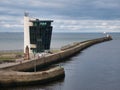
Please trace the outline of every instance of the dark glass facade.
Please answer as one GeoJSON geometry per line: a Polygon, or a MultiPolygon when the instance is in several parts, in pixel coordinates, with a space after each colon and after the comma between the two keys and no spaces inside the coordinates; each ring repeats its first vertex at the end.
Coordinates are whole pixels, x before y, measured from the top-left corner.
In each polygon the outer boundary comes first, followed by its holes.
{"type": "Polygon", "coordinates": [[[41,21],[37,20],[35,21],[31,21],[33,24],[34,25],[29,27],[30,33],[30,44],[35,44],[36,46],[36,48],[30,48],[35,52],[43,52],[45,50],[49,50],[50,49],[51,37],[52,33],[52,29],[51,22],[53,21],[41,21]]]}

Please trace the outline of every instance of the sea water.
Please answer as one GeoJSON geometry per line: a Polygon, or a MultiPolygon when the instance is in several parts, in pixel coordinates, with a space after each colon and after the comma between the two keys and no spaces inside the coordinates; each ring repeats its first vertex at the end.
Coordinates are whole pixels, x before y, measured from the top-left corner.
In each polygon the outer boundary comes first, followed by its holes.
{"type": "MultiPolygon", "coordinates": [[[[58,49],[65,45],[70,44],[74,42],[78,42],[90,39],[101,37],[106,36],[102,33],[95,33],[97,34],[91,33],[54,33],[52,34],[51,45],[51,49],[58,49]]],[[[24,33],[16,33],[2,32],[4,33],[0,33],[0,50],[23,50],[24,40],[24,33]]]]}

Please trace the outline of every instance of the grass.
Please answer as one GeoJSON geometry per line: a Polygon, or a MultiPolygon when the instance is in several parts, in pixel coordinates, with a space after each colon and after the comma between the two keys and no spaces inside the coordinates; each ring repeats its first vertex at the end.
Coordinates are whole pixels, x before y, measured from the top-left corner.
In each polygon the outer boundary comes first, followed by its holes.
{"type": "Polygon", "coordinates": [[[61,50],[57,49],[51,49],[50,52],[55,53],[59,52],[61,50]]]}
{"type": "Polygon", "coordinates": [[[22,52],[0,52],[0,55],[11,54],[22,55],[24,53],[22,52]]]}
{"type": "Polygon", "coordinates": [[[21,58],[23,56],[23,52],[0,52],[0,62],[12,62],[19,58],[21,58]]]}
{"type": "Polygon", "coordinates": [[[15,58],[5,57],[0,57],[0,61],[15,61],[15,58]]]}

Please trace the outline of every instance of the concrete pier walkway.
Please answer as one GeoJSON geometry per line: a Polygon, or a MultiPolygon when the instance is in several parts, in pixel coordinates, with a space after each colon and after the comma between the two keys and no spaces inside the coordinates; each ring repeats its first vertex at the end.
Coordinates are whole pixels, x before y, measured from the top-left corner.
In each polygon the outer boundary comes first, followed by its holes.
{"type": "Polygon", "coordinates": [[[34,67],[34,65],[39,66],[45,65],[46,64],[50,64],[54,62],[63,61],[63,59],[71,56],[78,52],[79,52],[88,47],[92,45],[106,41],[112,40],[113,39],[109,36],[110,37],[106,37],[90,40],[89,40],[77,43],[71,44],[71,46],[64,48],[62,48],[59,52],[52,54],[47,55],[39,59],[38,58],[30,60],[27,60],[20,62],[11,63],[7,64],[9,63],[4,64],[0,64],[0,70],[11,70],[20,71],[30,69],[34,67]]]}

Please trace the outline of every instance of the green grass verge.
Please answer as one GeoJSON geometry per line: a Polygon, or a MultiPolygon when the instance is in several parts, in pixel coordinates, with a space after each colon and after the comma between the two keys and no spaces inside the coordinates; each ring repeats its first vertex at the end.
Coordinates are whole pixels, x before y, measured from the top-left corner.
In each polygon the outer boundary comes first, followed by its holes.
{"type": "Polygon", "coordinates": [[[23,52],[2,52],[4,53],[0,52],[0,62],[13,62],[14,61],[21,56],[23,56],[23,52]]]}

